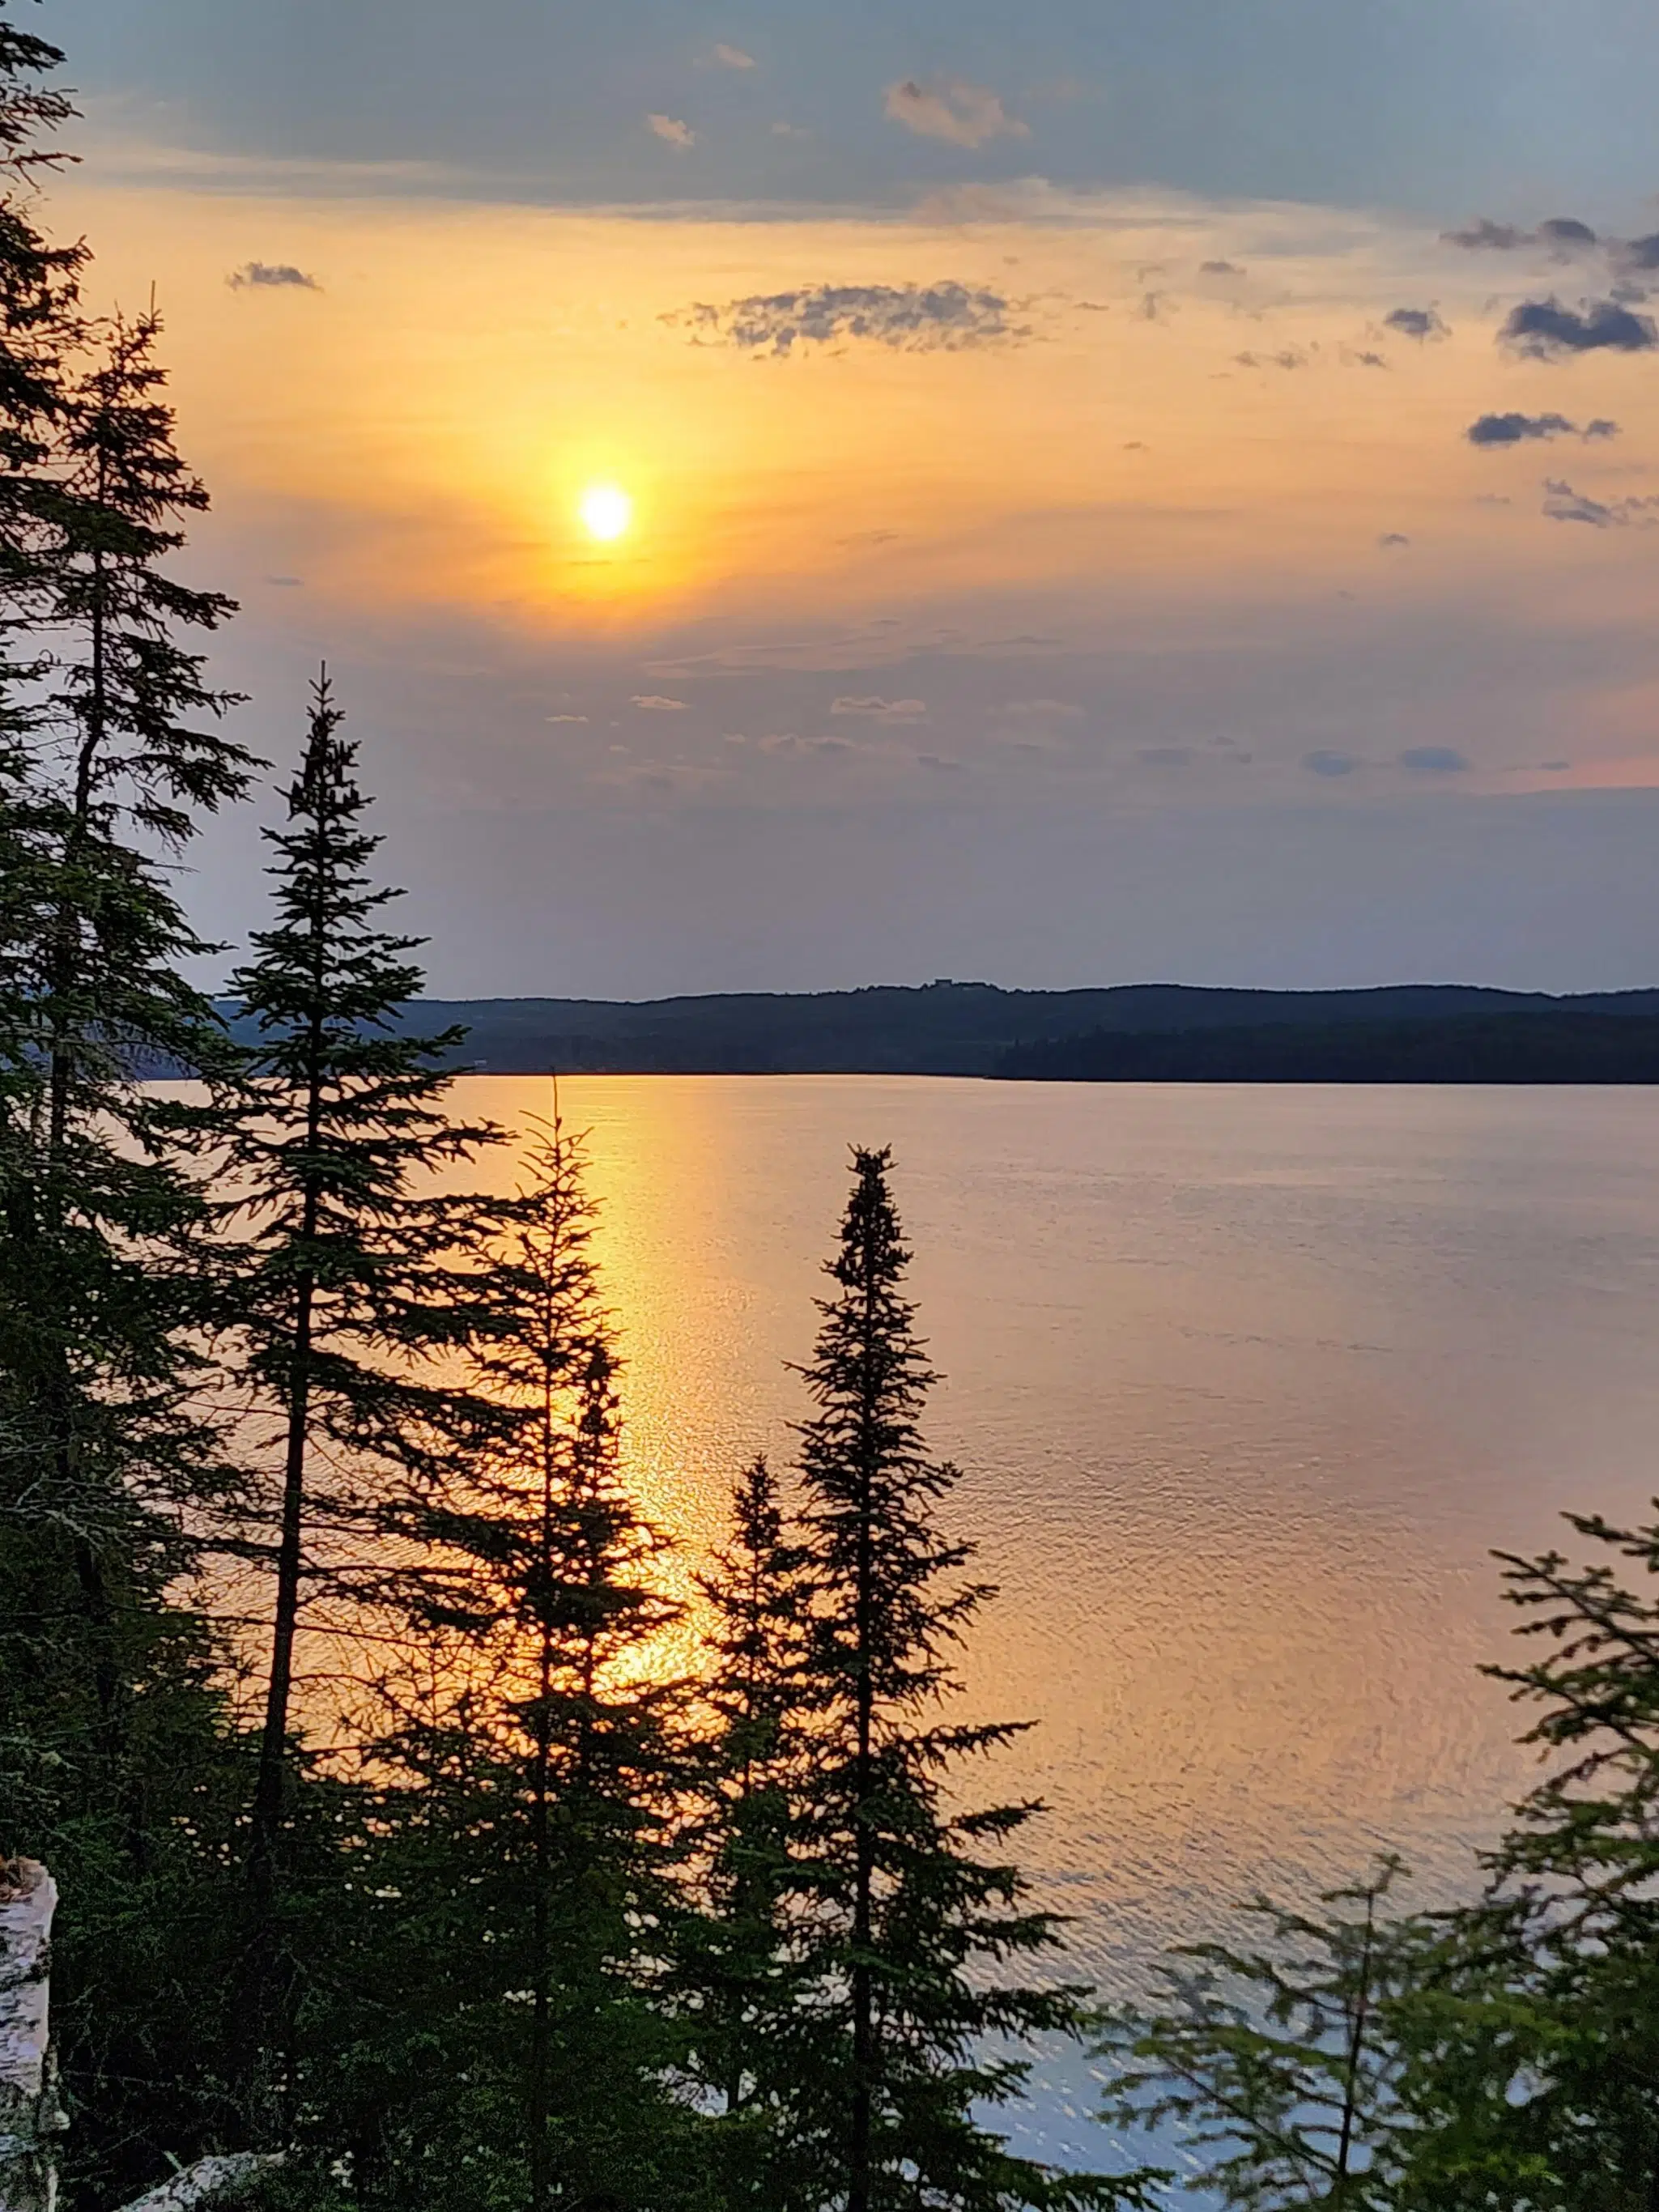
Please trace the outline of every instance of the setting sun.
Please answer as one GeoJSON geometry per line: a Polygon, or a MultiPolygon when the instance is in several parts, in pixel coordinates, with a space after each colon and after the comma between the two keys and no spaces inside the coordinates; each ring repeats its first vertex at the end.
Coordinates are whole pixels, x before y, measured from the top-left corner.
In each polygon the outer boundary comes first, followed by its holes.
{"type": "Polygon", "coordinates": [[[582,524],[592,538],[605,542],[615,541],[628,530],[633,516],[633,500],[628,492],[614,483],[596,483],[586,488],[580,496],[578,510],[582,524]]]}

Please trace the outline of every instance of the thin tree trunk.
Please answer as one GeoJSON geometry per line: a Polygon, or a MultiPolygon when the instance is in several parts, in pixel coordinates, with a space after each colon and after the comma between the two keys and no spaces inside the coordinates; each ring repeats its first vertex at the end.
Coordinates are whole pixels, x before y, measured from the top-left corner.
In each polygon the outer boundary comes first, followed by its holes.
{"type": "MultiPolygon", "coordinates": [[[[238,2025],[246,2076],[252,2075],[269,2014],[276,1950],[277,1852],[287,1792],[288,1737],[301,1591],[315,1279],[309,1257],[318,1229],[319,1207],[314,1164],[321,1118],[321,1022],[313,1005],[308,1040],[307,1095],[307,1176],[300,1234],[307,1261],[298,1279],[292,1360],[289,1378],[287,1434],[271,1658],[252,1813],[248,1872],[252,1899],[252,1927],[238,2025]]],[[[317,974],[315,999],[320,1000],[322,978],[317,974]]],[[[319,937],[315,957],[319,970],[322,954],[319,937]]]]}
{"type": "Polygon", "coordinates": [[[298,1286],[293,1367],[290,1378],[284,1479],[271,1660],[252,1813],[250,1864],[256,1888],[270,1887],[283,1806],[288,1728],[301,1585],[313,1279],[307,1272],[298,1286]]]}
{"type": "Polygon", "coordinates": [[[872,1985],[868,1958],[872,1936],[874,1838],[870,1821],[870,1802],[873,1795],[872,1559],[874,1405],[869,1378],[869,1347],[873,1331],[873,1283],[866,1276],[865,1416],[860,1440],[860,1483],[855,1624],[856,1642],[855,1864],[854,1932],[854,1959],[851,1978],[853,2020],[853,2070],[848,2212],[871,2212],[872,2077],[874,2057],[872,1985]]]}
{"type": "MultiPolygon", "coordinates": [[[[79,922],[68,895],[58,904],[48,958],[48,981],[52,1010],[47,1048],[47,1150],[46,1184],[51,1232],[61,1240],[64,1226],[63,1187],[76,1060],[74,1039],[66,1005],[78,977],[79,922]]],[[[118,1763],[124,1735],[113,1611],[102,1562],[94,1544],[83,1535],[76,1538],[74,1554],[76,1574],[91,1633],[94,1693],[99,1712],[98,1747],[112,1771],[118,1763]]],[[[99,549],[93,555],[94,582],[90,621],[90,676],[82,736],[76,757],[73,805],[62,855],[66,871],[72,871],[79,858],[90,819],[94,775],[107,724],[106,556],[99,549]]],[[[48,1419],[56,1474],[65,1496],[71,1493],[76,1471],[71,1386],[66,1356],[58,1358],[49,1389],[48,1419]]],[[[97,495],[100,505],[106,495],[105,462],[100,458],[97,495]]]]}
{"type": "Polygon", "coordinates": [[[1359,2072],[1368,2022],[1376,1904],[1374,1893],[1367,1897],[1366,1924],[1362,1946],[1360,1972],[1346,2057],[1343,2103],[1333,2201],[1337,2205],[1346,2204],[1354,2130],[1358,2110],[1359,2072]]]}
{"type": "MultiPolygon", "coordinates": [[[[535,1887],[532,1920],[534,1978],[529,2105],[532,2212],[547,2212],[551,2187],[549,2132],[550,2094],[550,1902],[548,1893],[550,1869],[549,1802],[550,1781],[550,1709],[552,1663],[551,1637],[544,1611],[541,1626],[535,1761],[532,1782],[532,1850],[535,1887]]],[[[552,1394],[550,1375],[546,1376],[544,1391],[542,1452],[541,1598],[544,1610],[550,1597],[552,1498],[552,1394]]]]}

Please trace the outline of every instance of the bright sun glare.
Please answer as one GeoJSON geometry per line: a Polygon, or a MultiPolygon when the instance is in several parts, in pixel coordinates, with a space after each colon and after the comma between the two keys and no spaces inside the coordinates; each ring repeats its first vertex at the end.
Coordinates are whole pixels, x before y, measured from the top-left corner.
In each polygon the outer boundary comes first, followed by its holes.
{"type": "Polygon", "coordinates": [[[615,483],[596,483],[586,489],[580,497],[578,511],[582,522],[591,537],[597,540],[611,542],[623,535],[629,527],[633,514],[633,501],[628,492],[615,483]]]}

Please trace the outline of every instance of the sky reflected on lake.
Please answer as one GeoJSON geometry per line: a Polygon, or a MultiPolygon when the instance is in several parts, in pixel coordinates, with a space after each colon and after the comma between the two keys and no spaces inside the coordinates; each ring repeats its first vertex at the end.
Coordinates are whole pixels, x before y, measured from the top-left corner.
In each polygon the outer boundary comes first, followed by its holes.
{"type": "MultiPolygon", "coordinates": [[[[1305,1898],[1396,1846],[1431,1895],[1459,1885],[1528,1769],[1504,1690],[1476,1670],[1503,1652],[1506,1623],[1488,1550],[1552,1543],[1563,1506],[1636,1512],[1650,1493],[1659,1391],[1650,1340],[1659,1310],[1659,1112],[1650,1091],[1000,1085],[915,1079],[583,1078],[561,1085],[566,1122],[588,1132],[602,1266],[626,1346],[629,1463],[648,1508],[693,1553],[720,1532],[729,1478],[759,1448],[787,1463],[823,1261],[843,1195],[848,1145],[891,1142],[924,1326],[943,1376],[930,1431],[964,1475],[950,1511],[1002,1590],[964,1655],[969,1707],[1040,1723],[984,1778],[999,1795],[1040,1794],[1052,1809],[1026,1845],[1047,1897],[1075,1917],[1075,1967],[1121,1991],[1163,1944],[1218,1931],[1231,1904],[1260,1887],[1305,1898]]],[[[545,1082],[474,1079],[465,1106],[513,1125],[547,1107],[545,1082]]],[[[1063,2112],[1078,2093],[1062,2069],[1031,2117],[1034,2140],[1052,2152],[1087,2143],[1063,2112]]]]}

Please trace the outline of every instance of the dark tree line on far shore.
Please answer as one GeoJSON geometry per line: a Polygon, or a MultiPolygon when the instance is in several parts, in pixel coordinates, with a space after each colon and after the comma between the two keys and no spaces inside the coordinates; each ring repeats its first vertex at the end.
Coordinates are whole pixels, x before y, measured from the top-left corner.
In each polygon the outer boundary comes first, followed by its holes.
{"type": "Polygon", "coordinates": [[[1140,2010],[1075,1984],[1018,1857],[1034,1807],[978,1786],[1016,1728],[956,1718],[957,1654],[988,1600],[921,1424],[933,1377],[917,1323],[888,1153],[860,1148],[829,1260],[789,1464],[756,1458],[734,1484],[726,1540],[685,1583],[626,1480],[618,1342],[599,1276],[580,1140],[556,1114],[517,1132],[465,1120],[454,1034],[411,1035],[420,946],[400,931],[340,704],[322,673],[271,806],[269,911],[230,981],[234,1020],[188,981],[204,951],[179,899],[177,864],[210,817],[250,800],[262,775],[207,659],[232,603],[179,582],[173,560],[207,495],[176,452],[155,315],[99,316],[87,306],[88,253],[46,229],[55,133],[72,116],[49,48],[0,4],[0,1851],[46,1862],[64,1893],[53,1977],[69,2212],[106,2212],[210,2151],[282,2151],[242,2201],[338,2212],[1057,2212],[1175,2204],[1194,2181],[1237,2207],[1659,2209],[1659,1608],[1615,1578],[1659,1569],[1659,1531],[1575,1524],[1603,1565],[1508,1561],[1534,1662],[1509,1675],[1552,1762],[1459,1908],[1413,1911],[1396,1864],[1297,1909],[1258,1904],[1255,1937],[1181,1955],[1140,2010]],[[1000,2123],[1037,2050],[1085,2037],[1108,2083],[1101,2174],[1061,2172],[1015,2154],[1000,2123]],[[189,1086],[138,1080],[159,1063],[197,1071],[189,1086]]]}

